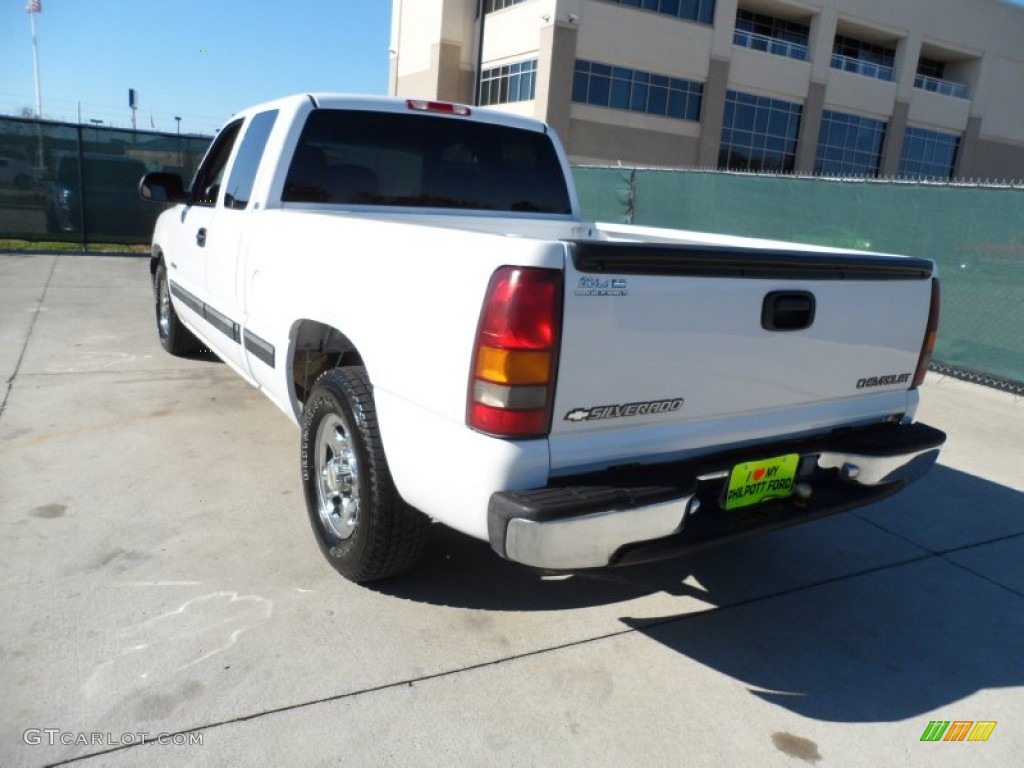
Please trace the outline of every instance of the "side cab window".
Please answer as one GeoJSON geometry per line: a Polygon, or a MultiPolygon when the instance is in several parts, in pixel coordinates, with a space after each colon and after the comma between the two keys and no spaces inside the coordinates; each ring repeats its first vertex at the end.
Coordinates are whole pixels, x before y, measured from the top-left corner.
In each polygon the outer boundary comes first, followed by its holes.
{"type": "Polygon", "coordinates": [[[192,185],[192,205],[213,207],[216,203],[226,167],[243,122],[239,120],[227,125],[214,140],[197,172],[192,185]]]}
{"type": "Polygon", "coordinates": [[[256,175],[267,143],[278,115],[278,110],[270,110],[257,114],[250,120],[232,167],[224,198],[225,207],[240,210],[246,208],[250,199],[256,175]]]}

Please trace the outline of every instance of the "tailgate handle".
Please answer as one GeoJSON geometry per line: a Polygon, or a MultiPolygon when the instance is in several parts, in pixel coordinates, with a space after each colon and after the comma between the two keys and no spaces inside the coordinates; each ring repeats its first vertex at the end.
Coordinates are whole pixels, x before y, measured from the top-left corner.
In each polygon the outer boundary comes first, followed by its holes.
{"type": "Polygon", "coordinates": [[[763,303],[761,321],[763,329],[771,331],[793,331],[806,329],[812,325],[815,314],[816,302],[813,294],[806,291],[775,291],[767,294],[763,303]]]}

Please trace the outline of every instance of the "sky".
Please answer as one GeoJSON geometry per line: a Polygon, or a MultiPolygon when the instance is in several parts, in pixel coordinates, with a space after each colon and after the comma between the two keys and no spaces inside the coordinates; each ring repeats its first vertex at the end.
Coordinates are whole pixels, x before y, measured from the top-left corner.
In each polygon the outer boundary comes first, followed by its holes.
{"type": "MultiPolygon", "coordinates": [[[[385,94],[387,90],[391,0],[292,0],[259,2],[255,0],[42,0],[42,13],[36,16],[43,112],[47,118],[77,122],[81,103],[81,121],[101,120],[107,125],[130,127],[129,87],[138,91],[138,128],[176,131],[175,116],[181,116],[181,132],[211,134],[237,110],[278,97],[300,92],[321,91],[385,94]]],[[[0,0],[0,114],[20,114],[23,108],[34,109],[35,98],[30,27],[25,0],[0,0]]]]}
{"type": "MultiPolygon", "coordinates": [[[[80,101],[82,123],[100,119],[110,126],[131,127],[128,88],[138,91],[138,128],[176,132],[175,116],[181,116],[181,133],[212,133],[236,111],[267,100],[299,92],[322,91],[387,94],[391,0],[287,0],[283,3],[243,0],[42,0],[42,13],[36,16],[43,117],[77,122],[80,101]]],[[[34,111],[35,99],[30,21],[25,0],[0,0],[0,114],[19,114],[26,106],[34,111]]]]}

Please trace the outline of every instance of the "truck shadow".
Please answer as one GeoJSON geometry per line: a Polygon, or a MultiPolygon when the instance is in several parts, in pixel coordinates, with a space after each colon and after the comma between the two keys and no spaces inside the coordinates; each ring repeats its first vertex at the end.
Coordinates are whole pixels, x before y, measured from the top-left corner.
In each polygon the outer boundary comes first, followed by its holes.
{"type": "MultiPolygon", "coordinates": [[[[953,704],[984,689],[1024,685],[1024,646],[1019,639],[1024,631],[1024,598],[937,558],[930,558],[821,587],[814,587],[795,594],[688,615],[639,620],[624,617],[623,622],[670,650],[744,684],[752,695],[808,718],[833,722],[889,722],[901,720],[953,704]]],[[[951,719],[998,718],[998,714],[966,709],[944,713],[951,719]]]]}
{"type": "MultiPolygon", "coordinates": [[[[439,532],[430,556],[413,577],[373,587],[379,591],[406,599],[477,609],[512,611],[554,611],[619,603],[658,593],[679,597],[681,612],[656,616],[620,617],[621,623],[690,660],[744,683],[753,695],[809,718],[839,722],[894,721],[928,712],[986,688],[1024,685],[1024,594],[1015,586],[972,570],[983,545],[1024,551],[1024,493],[941,466],[911,489],[846,521],[839,516],[678,560],[627,568],[563,574],[554,577],[501,561],[485,545],[445,529],[439,532]],[[836,537],[856,529],[862,544],[837,542],[836,537]],[[938,545],[928,538],[938,530],[938,545]],[[966,510],[978,520],[972,527],[966,510]]],[[[949,712],[950,717],[973,717],[991,714],[949,712]]]]}

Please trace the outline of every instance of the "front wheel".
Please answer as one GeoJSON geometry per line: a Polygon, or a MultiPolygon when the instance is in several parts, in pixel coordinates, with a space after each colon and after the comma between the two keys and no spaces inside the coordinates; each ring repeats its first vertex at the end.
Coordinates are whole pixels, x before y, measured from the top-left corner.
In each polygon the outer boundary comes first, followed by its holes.
{"type": "Polygon", "coordinates": [[[181,322],[174,309],[171,299],[165,266],[161,260],[154,274],[155,309],[158,333],[161,344],[165,350],[171,354],[179,356],[195,351],[199,346],[199,342],[196,338],[181,322]]]}
{"type": "Polygon", "coordinates": [[[352,582],[364,582],[387,578],[409,569],[419,560],[426,543],[429,521],[422,513],[408,506],[400,497],[393,483],[380,437],[370,381],[363,367],[331,369],[318,378],[304,408],[300,461],[305,498],[311,525],[321,550],[333,567],[352,582]]]}

